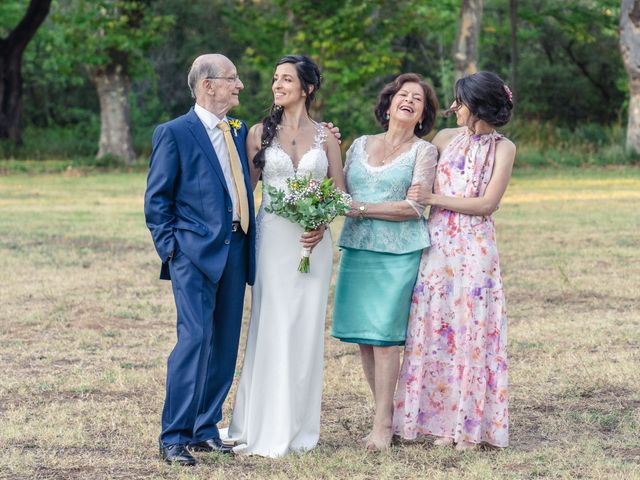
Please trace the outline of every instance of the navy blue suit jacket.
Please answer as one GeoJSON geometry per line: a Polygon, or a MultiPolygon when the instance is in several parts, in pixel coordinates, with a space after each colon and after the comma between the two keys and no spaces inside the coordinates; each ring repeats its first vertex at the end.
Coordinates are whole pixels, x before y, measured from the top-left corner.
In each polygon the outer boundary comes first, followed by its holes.
{"type": "MultiPolygon", "coordinates": [[[[161,278],[169,279],[167,264],[172,254],[181,250],[213,283],[218,283],[226,265],[230,242],[233,208],[231,199],[220,164],[204,126],[192,108],[188,113],[157,127],[153,136],[153,145],[144,203],[145,218],[159,256],[163,263],[161,278]]],[[[248,243],[248,270],[246,274],[247,282],[252,285],[255,277],[255,221],[253,197],[245,145],[247,126],[241,122],[241,128],[232,135],[242,164],[246,189],[249,194],[250,225],[247,233],[248,243]]]]}

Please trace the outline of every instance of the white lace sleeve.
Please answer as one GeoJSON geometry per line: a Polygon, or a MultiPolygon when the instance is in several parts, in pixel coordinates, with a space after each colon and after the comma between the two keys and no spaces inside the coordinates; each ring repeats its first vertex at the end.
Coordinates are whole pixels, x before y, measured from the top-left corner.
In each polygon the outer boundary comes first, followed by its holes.
{"type": "MultiPolygon", "coordinates": [[[[418,147],[416,159],[413,172],[412,184],[420,184],[432,190],[435,178],[438,155],[437,148],[432,144],[425,141],[423,145],[418,147]]],[[[414,201],[407,199],[406,201],[409,203],[419,216],[423,216],[426,207],[414,201]]]]}

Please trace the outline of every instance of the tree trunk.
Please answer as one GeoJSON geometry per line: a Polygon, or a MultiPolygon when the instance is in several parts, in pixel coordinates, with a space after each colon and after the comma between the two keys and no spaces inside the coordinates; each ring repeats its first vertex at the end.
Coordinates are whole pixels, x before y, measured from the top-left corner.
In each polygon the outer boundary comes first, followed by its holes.
{"type": "Polygon", "coordinates": [[[22,82],[21,69],[23,52],[48,14],[50,8],[51,0],[31,0],[24,16],[15,28],[6,38],[0,39],[0,139],[9,139],[17,144],[21,143],[22,90],[22,82]]]}
{"type": "Polygon", "coordinates": [[[454,60],[455,80],[477,71],[478,47],[479,34],[482,22],[483,4],[483,0],[461,0],[461,9],[457,37],[455,43],[453,56],[454,60]]]}
{"type": "Polygon", "coordinates": [[[509,5],[511,33],[511,53],[510,86],[515,98],[517,95],[517,77],[518,55],[517,28],[517,0],[510,0],[509,5]]]}
{"type": "Polygon", "coordinates": [[[90,68],[90,77],[97,90],[100,106],[101,131],[97,158],[112,155],[121,159],[128,165],[134,162],[135,158],[130,126],[130,105],[129,101],[130,79],[124,67],[113,63],[110,67],[90,68]]]}
{"type": "Polygon", "coordinates": [[[630,95],[629,108],[629,114],[627,128],[626,147],[628,151],[640,153],[640,0],[622,0],[621,6],[620,29],[620,45],[623,61],[628,75],[630,95]]]}
{"type": "Polygon", "coordinates": [[[21,54],[17,53],[6,46],[6,42],[3,39],[0,43],[0,138],[4,139],[8,139],[16,143],[21,143],[22,89],[21,64],[21,54]]]}

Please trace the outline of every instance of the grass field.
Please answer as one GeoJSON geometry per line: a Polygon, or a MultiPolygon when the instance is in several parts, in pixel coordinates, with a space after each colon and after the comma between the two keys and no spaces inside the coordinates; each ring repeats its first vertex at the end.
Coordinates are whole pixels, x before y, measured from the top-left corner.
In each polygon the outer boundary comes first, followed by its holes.
{"type": "MultiPolygon", "coordinates": [[[[640,479],[640,168],[586,170],[522,171],[515,175],[496,218],[509,313],[511,447],[504,450],[490,449],[461,453],[432,446],[430,440],[395,444],[390,451],[374,454],[361,449],[356,441],[368,431],[372,407],[355,348],[327,337],[321,439],[317,450],[276,460],[200,454],[200,465],[190,470],[167,466],[158,459],[157,448],[166,359],[175,339],[175,314],[169,283],[157,280],[159,266],[142,215],[143,174],[106,174],[83,176],[71,170],[64,175],[0,176],[0,479],[132,479],[303,478],[494,479],[563,478],[640,479]]],[[[223,423],[229,419],[229,401],[223,423]]]]}

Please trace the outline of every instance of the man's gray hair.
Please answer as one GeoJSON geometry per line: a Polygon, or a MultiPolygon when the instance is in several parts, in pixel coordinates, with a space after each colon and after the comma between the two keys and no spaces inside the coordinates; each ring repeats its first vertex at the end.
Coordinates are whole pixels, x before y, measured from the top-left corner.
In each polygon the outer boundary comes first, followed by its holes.
{"type": "Polygon", "coordinates": [[[191,95],[195,100],[199,81],[205,78],[210,78],[219,76],[220,70],[218,66],[212,61],[203,61],[200,57],[194,61],[188,74],[188,85],[191,92],[191,95]]]}

